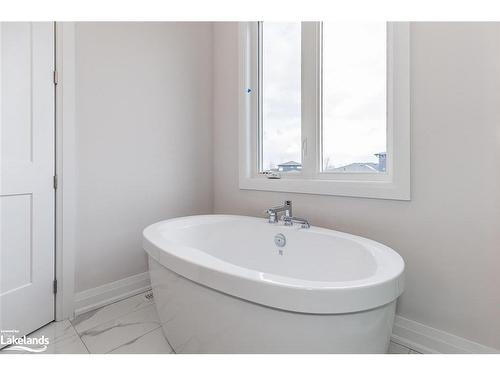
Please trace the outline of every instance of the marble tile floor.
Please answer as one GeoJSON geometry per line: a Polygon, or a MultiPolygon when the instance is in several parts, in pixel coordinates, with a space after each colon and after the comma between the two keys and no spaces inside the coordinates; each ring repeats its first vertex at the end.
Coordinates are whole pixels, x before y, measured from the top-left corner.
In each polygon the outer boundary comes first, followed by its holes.
{"type": "MultiPolygon", "coordinates": [[[[32,333],[27,337],[39,337],[43,335],[49,338],[48,350],[43,353],[58,354],[102,354],[106,353],[115,354],[169,354],[174,352],[164,337],[160,325],[151,292],[145,292],[83,314],[71,321],[67,320],[59,322],[53,322],[32,333]]],[[[21,353],[3,349],[0,353],[21,353]]]]}
{"type": "MultiPolygon", "coordinates": [[[[39,337],[43,335],[50,339],[46,354],[102,354],[106,353],[115,354],[169,354],[174,352],[163,335],[151,292],[145,292],[83,314],[71,321],[67,320],[58,322],[52,322],[27,336],[30,337],[39,337]]],[[[391,341],[389,349],[389,354],[416,354],[412,350],[391,341]]],[[[5,354],[22,353],[15,351],[10,351],[3,349],[0,353],[5,354]]]]}
{"type": "Polygon", "coordinates": [[[422,354],[418,352],[398,343],[391,341],[389,345],[388,354],[422,354]]]}

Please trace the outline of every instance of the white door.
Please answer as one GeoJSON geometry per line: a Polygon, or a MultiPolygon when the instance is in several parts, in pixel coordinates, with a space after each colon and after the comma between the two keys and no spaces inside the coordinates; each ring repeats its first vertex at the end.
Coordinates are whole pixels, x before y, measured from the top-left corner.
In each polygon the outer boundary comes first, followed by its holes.
{"type": "Polygon", "coordinates": [[[54,23],[6,23],[0,23],[0,171],[0,330],[18,330],[16,336],[30,333],[54,319],[54,295],[53,291],[54,269],[54,199],[53,181],[55,156],[54,147],[54,85],[53,81],[54,59],[54,23]]]}

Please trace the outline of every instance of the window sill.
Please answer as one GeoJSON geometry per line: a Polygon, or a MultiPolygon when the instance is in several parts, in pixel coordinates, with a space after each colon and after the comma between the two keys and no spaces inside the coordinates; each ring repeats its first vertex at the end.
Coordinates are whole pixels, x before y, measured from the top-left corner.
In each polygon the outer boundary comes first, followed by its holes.
{"type": "Polygon", "coordinates": [[[400,182],[390,181],[364,181],[305,179],[289,179],[285,178],[279,179],[270,179],[259,177],[240,177],[239,188],[245,190],[253,190],[270,191],[324,195],[355,197],[400,200],[410,200],[410,188],[409,179],[400,182]]]}

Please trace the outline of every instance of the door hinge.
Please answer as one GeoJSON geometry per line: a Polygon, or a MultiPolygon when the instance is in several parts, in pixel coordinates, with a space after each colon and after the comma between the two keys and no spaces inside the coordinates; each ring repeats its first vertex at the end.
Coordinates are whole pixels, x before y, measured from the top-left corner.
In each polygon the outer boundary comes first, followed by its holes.
{"type": "Polygon", "coordinates": [[[57,280],[54,280],[53,283],[53,293],[56,294],[57,294],[58,288],[58,284],[57,280]]]}
{"type": "Polygon", "coordinates": [[[58,83],[58,73],[55,69],[53,72],[53,79],[54,85],[57,85],[58,83]]]}
{"type": "Polygon", "coordinates": [[[57,175],[54,175],[53,178],[53,187],[56,191],[57,190],[58,184],[58,180],[57,175]]]}

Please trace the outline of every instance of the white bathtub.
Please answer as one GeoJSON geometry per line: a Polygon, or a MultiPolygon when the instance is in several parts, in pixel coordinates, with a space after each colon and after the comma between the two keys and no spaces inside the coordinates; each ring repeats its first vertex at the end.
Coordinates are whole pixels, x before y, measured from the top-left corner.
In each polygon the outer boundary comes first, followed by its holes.
{"type": "Polygon", "coordinates": [[[396,300],[403,290],[404,261],[396,252],[384,245],[361,237],[316,227],[307,228],[287,227],[281,223],[269,224],[266,219],[226,215],[206,215],[177,218],[153,224],[144,230],[144,248],[149,255],[149,267],[154,296],[165,336],[177,353],[383,353],[387,351],[394,318],[396,300]],[[279,248],[274,241],[275,234],[285,235],[286,245],[279,248]]]}

